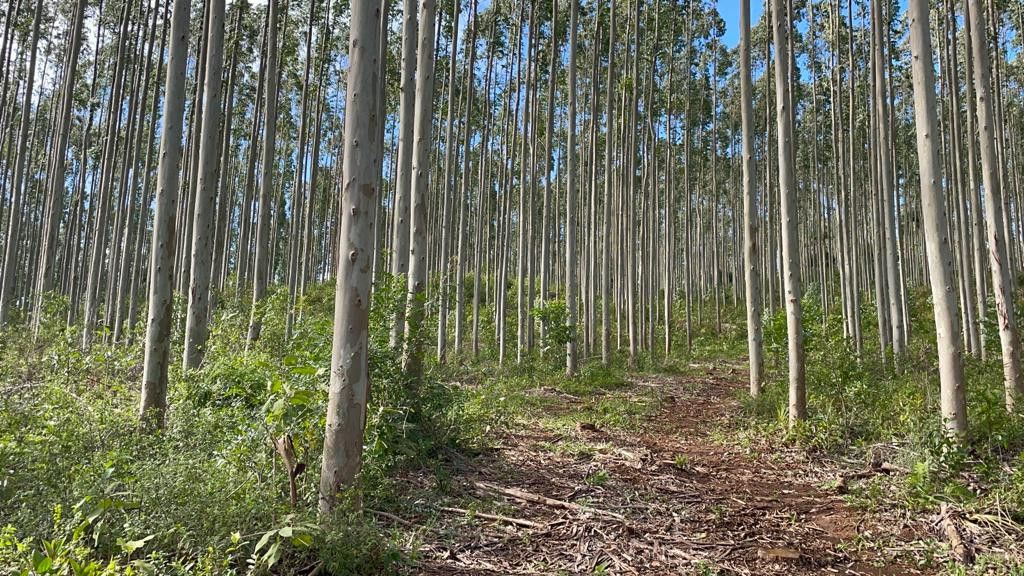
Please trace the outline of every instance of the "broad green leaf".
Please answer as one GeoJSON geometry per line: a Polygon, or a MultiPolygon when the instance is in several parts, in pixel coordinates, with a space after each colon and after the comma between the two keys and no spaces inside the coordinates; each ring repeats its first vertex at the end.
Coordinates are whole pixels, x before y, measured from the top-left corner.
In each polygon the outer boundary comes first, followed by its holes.
{"type": "Polygon", "coordinates": [[[269,541],[276,532],[272,530],[264,534],[261,538],[257,543],[254,549],[254,554],[259,552],[269,541]]]}
{"type": "Polygon", "coordinates": [[[51,558],[38,552],[34,552],[32,560],[33,568],[37,574],[46,574],[52,569],[52,562],[51,558]]]}
{"type": "Polygon", "coordinates": [[[147,542],[153,539],[156,535],[150,535],[139,540],[129,541],[125,541],[122,539],[118,539],[118,544],[124,552],[130,555],[131,554],[145,546],[147,542]]]}

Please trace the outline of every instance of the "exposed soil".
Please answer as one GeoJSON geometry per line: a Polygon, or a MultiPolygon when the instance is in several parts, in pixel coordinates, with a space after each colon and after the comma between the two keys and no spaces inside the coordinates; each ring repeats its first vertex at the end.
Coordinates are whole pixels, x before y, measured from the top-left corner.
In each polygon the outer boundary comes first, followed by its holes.
{"type": "MultiPolygon", "coordinates": [[[[935,569],[919,567],[929,530],[926,521],[868,512],[846,504],[834,483],[844,472],[830,463],[813,461],[799,450],[784,451],[745,447],[729,439],[730,417],[739,411],[735,392],[745,386],[745,369],[721,365],[701,367],[702,376],[654,378],[632,382],[637,394],[657,395],[661,410],[631,430],[603,429],[585,422],[567,435],[539,428],[507,435],[498,449],[468,460],[457,460],[454,470],[405,477],[410,494],[442,491],[444,502],[423,501],[433,512],[410,518],[381,518],[405,533],[417,564],[412,573],[434,575],[573,574],[877,574],[933,574],[935,569]],[[439,510],[443,506],[506,517],[491,519],[470,513],[439,510]],[[540,504],[534,496],[550,499],[540,504]]],[[[575,398],[564,394],[557,409],[572,410],[575,398]]]]}

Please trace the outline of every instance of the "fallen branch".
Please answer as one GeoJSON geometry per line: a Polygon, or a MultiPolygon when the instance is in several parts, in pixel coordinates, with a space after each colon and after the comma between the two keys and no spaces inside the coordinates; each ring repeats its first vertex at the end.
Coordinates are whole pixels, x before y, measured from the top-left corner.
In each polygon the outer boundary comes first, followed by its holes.
{"type": "Polygon", "coordinates": [[[423,527],[393,514],[382,511],[370,509],[366,509],[366,511],[383,518],[387,519],[408,527],[418,529],[423,528],[423,527]]]}
{"type": "Polygon", "coordinates": [[[438,507],[440,511],[482,518],[529,528],[544,529],[548,525],[524,519],[491,514],[480,512],[476,512],[464,509],[449,507],[438,507]]]}
{"type": "Polygon", "coordinates": [[[485,482],[475,482],[474,484],[477,488],[511,497],[519,500],[572,511],[600,515],[624,521],[625,517],[619,514],[573,503],[550,498],[515,488],[507,488],[485,482]]]}
{"type": "Polygon", "coordinates": [[[764,560],[773,561],[799,560],[801,556],[799,551],[791,548],[757,548],[757,557],[764,560]]]}
{"type": "Polygon", "coordinates": [[[955,559],[962,564],[969,565],[974,562],[974,552],[972,547],[962,537],[956,521],[957,513],[950,508],[947,503],[942,503],[940,509],[940,513],[938,521],[944,535],[950,546],[955,559]]]}

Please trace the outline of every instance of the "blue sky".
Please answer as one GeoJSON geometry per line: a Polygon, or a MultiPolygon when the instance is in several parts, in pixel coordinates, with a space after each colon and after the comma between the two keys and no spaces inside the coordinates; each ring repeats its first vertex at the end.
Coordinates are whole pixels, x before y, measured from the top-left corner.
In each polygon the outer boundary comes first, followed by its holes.
{"type": "MultiPolygon", "coordinates": [[[[719,11],[726,24],[726,29],[724,40],[727,46],[734,47],[739,43],[740,33],[740,4],[739,0],[722,0],[718,6],[719,11]]],[[[763,11],[763,3],[759,0],[751,0],[751,19],[752,25],[756,25],[760,18],[763,11]]]]}

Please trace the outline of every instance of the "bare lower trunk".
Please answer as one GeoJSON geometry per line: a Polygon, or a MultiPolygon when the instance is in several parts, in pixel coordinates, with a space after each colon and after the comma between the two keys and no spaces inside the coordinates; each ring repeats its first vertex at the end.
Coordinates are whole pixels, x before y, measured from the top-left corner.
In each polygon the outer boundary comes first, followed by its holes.
{"type": "Polygon", "coordinates": [[[167,374],[169,362],[173,296],[174,233],[180,173],[186,67],[188,54],[188,37],[190,0],[174,0],[170,34],[171,38],[167,68],[160,157],[158,172],[156,202],[151,249],[149,303],[140,415],[143,426],[162,427],[166,408],[167,374]]]}
{"type": "Polygon", "coordinates": [[[343,200],[347,209],[342,214],[339,243],[339,266],[337,274],[331,372],[319,496],[319,510],[324,516],[333,510],[339,490],[352,485],[359,471],[369,387],[367,355],[368,325],[374,237],[373,218],[381,172],[381,160],[376,140],[382,137],[378,125],[378,98],[384,97],[380,80],[380,0],[355,0],[352,4],[345,131],[343,200]]]}

